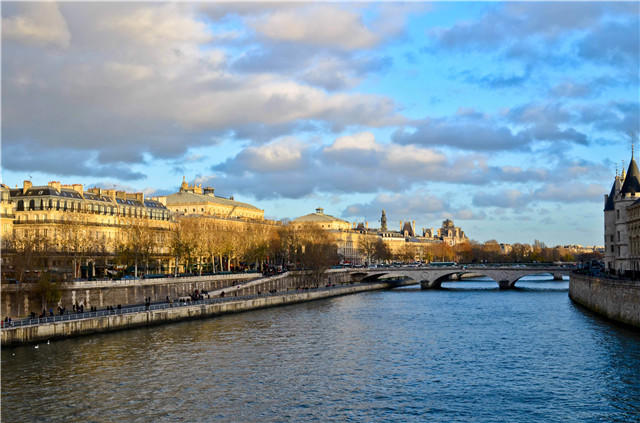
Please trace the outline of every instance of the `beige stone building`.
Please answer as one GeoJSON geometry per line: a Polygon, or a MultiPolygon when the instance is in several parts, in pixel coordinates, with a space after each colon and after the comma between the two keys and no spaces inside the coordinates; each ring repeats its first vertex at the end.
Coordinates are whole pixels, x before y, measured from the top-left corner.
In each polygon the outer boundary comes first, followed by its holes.
{"type": "Polygon", "coordinates": [[[357,224],[352,224],[346,221],[324,213],[323,208],[318,208],[315,213],[311,213],[293,220],[292,224],[296,225],[307,224],[315,224],[332,233],[338,247],[338,254],[343,257],[344,262],[354,264],[365,264],[367,260],[366,251],[371,248],[371,244],[380,240],[385,243],[391,253],[397,257],[413,257],[409,260],[423,261],[427,259],[429,248],[442,242],[452,246],[458,243],[467,242],[468,238],[460,228],[454,226],[452,221],[447,219],[443,223],[443,227],[434,235],[432,229],[423,229],[422,235],[417,234],[415,228],[415,221],[409,222],[400,221],[400,229],[396,231],[387,229],[386,212],[382,211],[380,228],[370,228],[368,222],[357,224]]]}
{"type": "Polygon", "coordinates": [[[226,218],[234,218],[260,220],[264,220],[264,211],[250,204],[236,201],[232,197],[228,198],[216,196],[212,187],[204,187],[195,184],[189,185],[184,178],[180,190],[176,193],[165,196],[154,197],[154,199],[164,205],[169,210],[177,215],[202,215],[226,218]]]}
{"type": "Polygon", "coordinates": [[[335,230],[339,231],[344,230],[348,230],[351,228],[351,224],[347,221],[335,217],[324,213],[324,208],[316,208],[315,212],[294,219],[291,223],[295,226],[311,223],[317,225],[323,229],[328,230],[335,230]]]}
{"type": "Polygon", "coordinates": [[[154,267],[169,266],[169,233],[173,223],[170,211],[159,202],[145,198],[143,193],[127,193],[122,191],[91,188],[85,191],[81,184],[65,185],[55,181],[43,186],[33,186],[31,181],[24,181],[23,187],[14,189],[2,188],[3,228],[3,277],[16,272],[20,264],[32,254],[46,257],[46,262],[31,264],[30,268],[45,269],[64,275],[91,277],[104,276],[113,265],[113,258],[118,247],[132,238],[140,238],[142,233],[147,234],[153,246],[154,267]],[[8,213],[11,208],[13,216],[8,213]]]}

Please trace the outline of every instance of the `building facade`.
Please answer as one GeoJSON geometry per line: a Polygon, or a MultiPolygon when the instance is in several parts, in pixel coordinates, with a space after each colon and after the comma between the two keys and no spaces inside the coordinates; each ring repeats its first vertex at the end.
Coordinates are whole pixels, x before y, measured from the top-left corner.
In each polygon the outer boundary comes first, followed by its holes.
{"type": "Polygon", "coordinates": [[[3,278],[34,279],[34,275],[24,273],[46,270],[75,278],[104,276],[113,265],[113,258],[125,244],[142,239],[141,233],[153,243],[153,251],[148,252],[156,259],[161,258],[169,259],[168,237],[173,221],[170,211],[159,202],[144,198],[144,193],[128,193],[121,191],[92,188],[85,191],[81,184],[63,185],[55,181],[45,186],[35,186],[29,181],[24,181],[22,188],[2,187],[2,222],[3,278]],[[28,262],[32,257],[38,257],[39,263],[28,262]]]}
{"type": "Polygon", "coordinates": [[[632,152],[632,156],[626,174],[624,171],[615,177],[609,194],[604,196],[604,225],[605,267],[607,271],[621,275],[627,275],[631,273],[640,271],[640,173],[632,152]]]}

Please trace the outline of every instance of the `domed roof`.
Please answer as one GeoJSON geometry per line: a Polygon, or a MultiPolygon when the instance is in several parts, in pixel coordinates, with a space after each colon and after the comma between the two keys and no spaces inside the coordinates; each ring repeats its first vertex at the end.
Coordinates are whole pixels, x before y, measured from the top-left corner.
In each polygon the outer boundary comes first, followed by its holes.
{"type": "Polygon", "coordinates": [[[298,223],[307,223],[305,222],[314,223],[326,223],[338,221],[339,222],[349,224],[347,221],[340,219],[330,215],[325,214],[323,208],[317,208],[315,213],[311,213],[297,218],[292,221],[298,223]]]}

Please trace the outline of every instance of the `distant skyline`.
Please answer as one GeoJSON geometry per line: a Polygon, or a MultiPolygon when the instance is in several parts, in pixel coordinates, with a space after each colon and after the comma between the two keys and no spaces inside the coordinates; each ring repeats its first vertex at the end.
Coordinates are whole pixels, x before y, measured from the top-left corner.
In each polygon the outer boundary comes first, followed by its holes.
{"type": "Polygon", "coordinates": [[[268,218],[294,218],[324,207],[325,213],[375,226],[385,208],[390,229],[399,229],[399,221],[416,220],[416,227],[439,227],[444,218],[452,218],[472,240],[527,243],[603,245],[603,196],[609,192],[616,170],[629,163],[632,141],[640,131],[640,6],[638,2],[592,3],[269,3],[2,3],[2,182],[12,187],[29,178],[35,185],[54,180],[91,186],[107,186],[159,195],[177,191],[182,179],[215,187],[216,193],[259,206],[268,218]]]}

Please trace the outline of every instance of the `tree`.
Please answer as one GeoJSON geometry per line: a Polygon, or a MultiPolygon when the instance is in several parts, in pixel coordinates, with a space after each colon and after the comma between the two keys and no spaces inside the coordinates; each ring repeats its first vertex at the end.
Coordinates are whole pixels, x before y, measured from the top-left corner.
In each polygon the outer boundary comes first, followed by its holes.
{"type": "Polygon", "coordinates": [[[320,284],[324,274],[331,266],[339,263],[339,258],[336,244],[325,240],[325,242],[309,243],[305,245],[304,251],[301,256],[301,261],[305,269],[309,270],[316,285],[320,284]]]}
{"type": "Polygon", "coordinates": [[[413,262],[415,259],[416,254],[416,250],[414,246],[409,244],[410,243],[405,243],[400,250],[397,255],[398,259],[403,262],[408,263],[413,262]]]}
{"type": "Polygon", "coordinates": [[[79,220],[70,217],[59,225],[61,251],[70,257],[71,257],[73,265],[73,278],[79,278],[78,271],[79,266],[78,263],[85,254],[85,248],[87,248],[89,244],[85,228],[79,220]]]}
{"type": "Polygon", "coordinates": [[[40,297],[41,301],[42,307],[46,310],[48,303],[57,303],[60,299],[62,294],[59,288],[55,282],[52,282],[50,272],[42,272],[40,276],[36,287],[34,291],[34,296],[40,297]]]}
{"type": "Polygon", "coordinates": [[[364,234],[359,237],[358,242],[358,250],[364,257],[367,265],[371,264],[372,261],[375,256],[376,250],[376,237],[372,235],[368,234],[364,234]]]}
{"type": "Polygon", "coordinates": [[[384,262],[388,261],[392,259],[393,255],[388,245],[380,238],[378,238],[375,243],[374,250],[374,256],[376,260],[384,262]]]}

